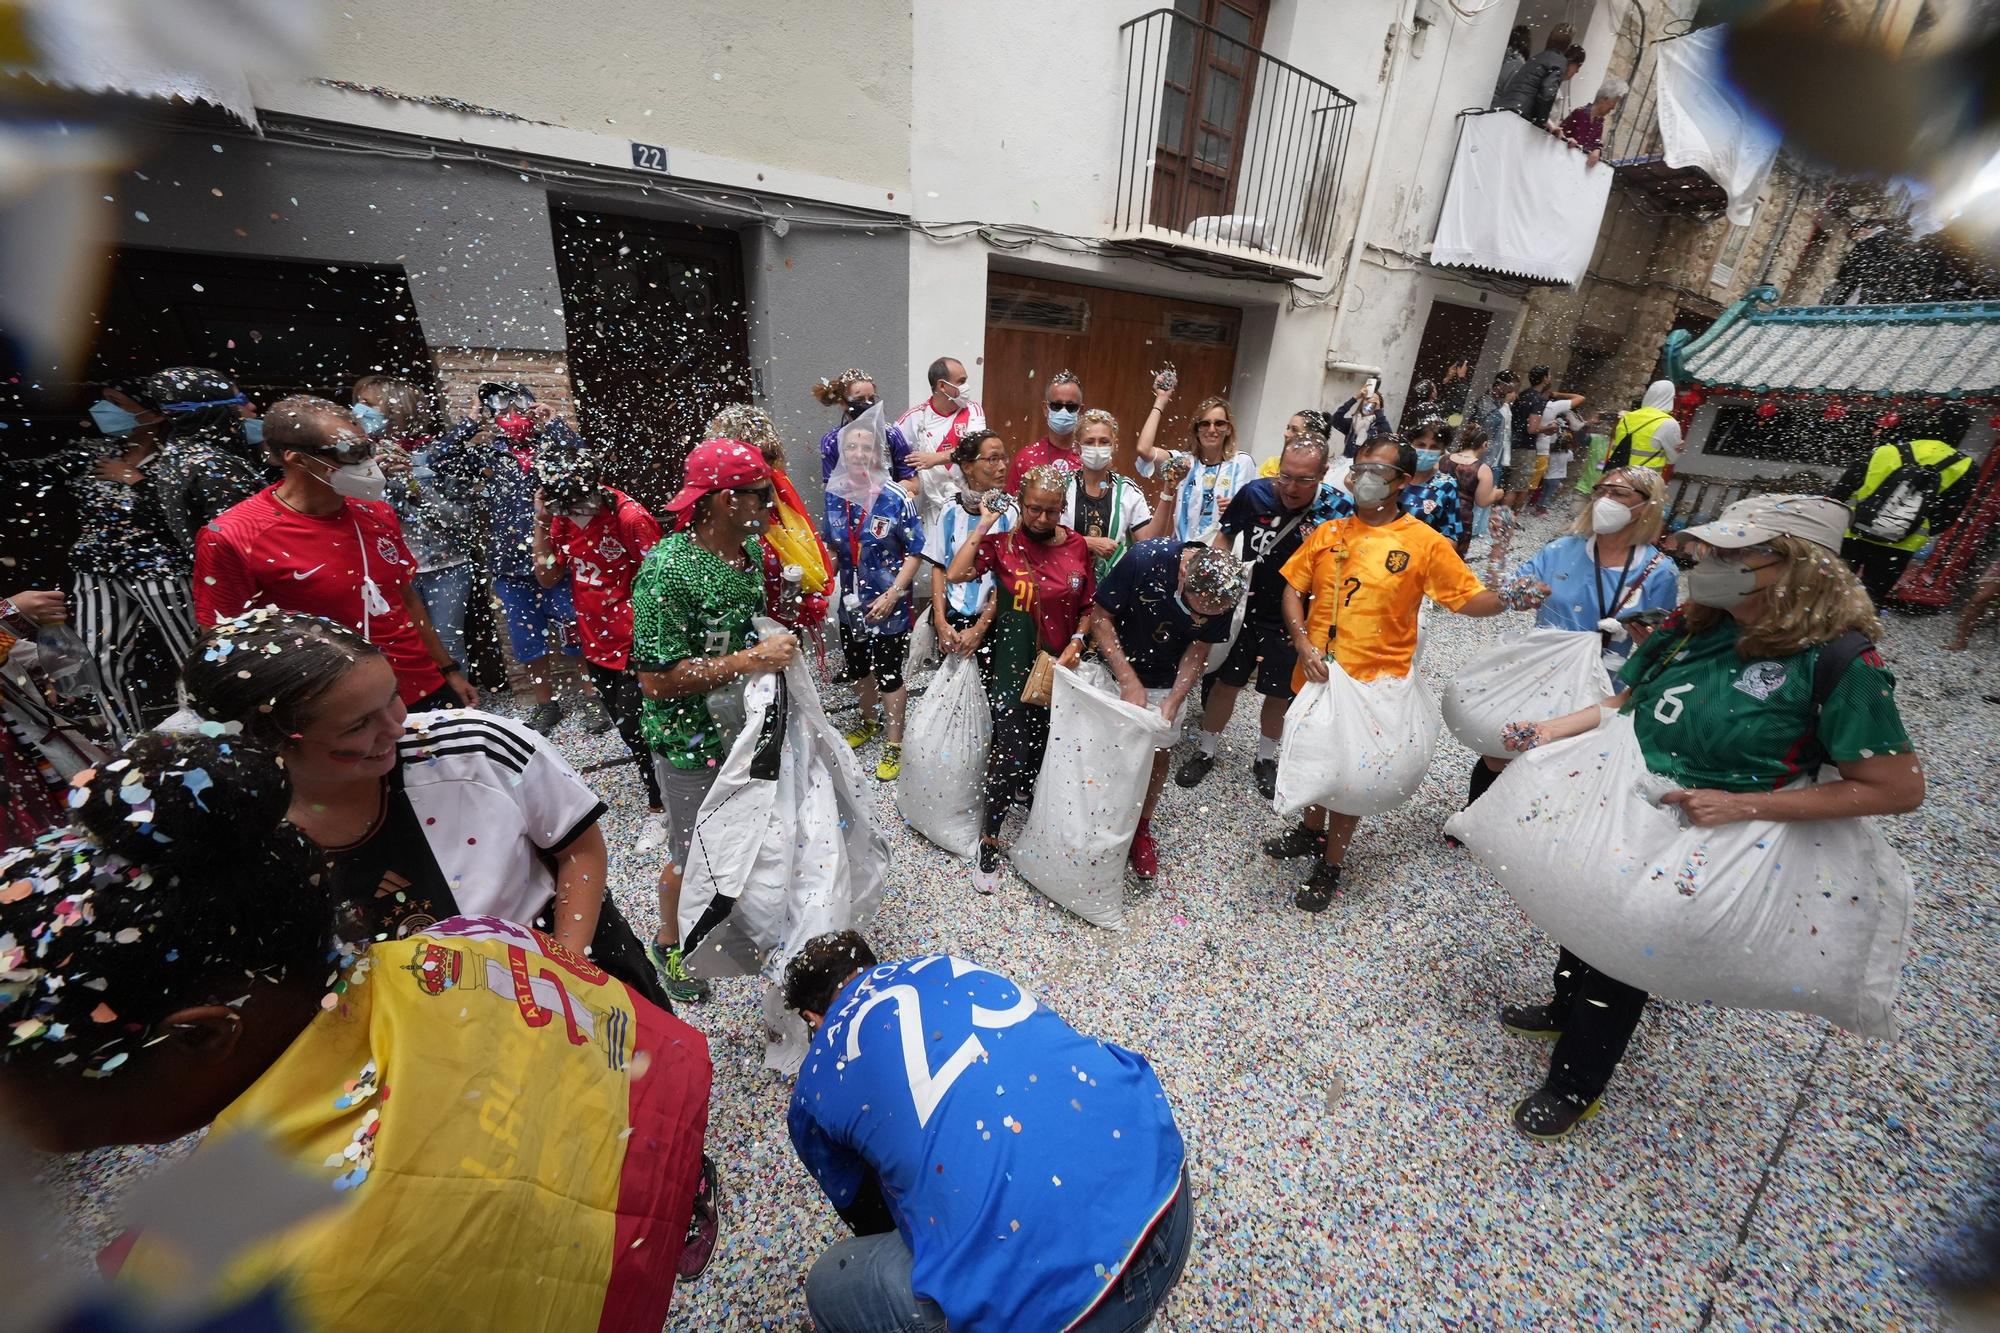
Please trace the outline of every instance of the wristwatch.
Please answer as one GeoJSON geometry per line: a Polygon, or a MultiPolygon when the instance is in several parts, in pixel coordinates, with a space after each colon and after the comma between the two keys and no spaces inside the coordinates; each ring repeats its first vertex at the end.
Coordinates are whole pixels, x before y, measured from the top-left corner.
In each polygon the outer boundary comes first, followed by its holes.
{"type": "Polygon", "coordinates": [[[465,673],[464,664],[454,659],[438,665],[441,674],[448,676],[454,673],[465,673]]]}

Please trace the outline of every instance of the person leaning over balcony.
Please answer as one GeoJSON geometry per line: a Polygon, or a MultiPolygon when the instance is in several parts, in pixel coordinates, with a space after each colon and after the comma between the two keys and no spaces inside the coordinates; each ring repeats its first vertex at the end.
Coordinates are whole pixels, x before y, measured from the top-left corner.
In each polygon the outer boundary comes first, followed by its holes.
{"type": "Polygon", "coordinates": [[[1573,31],[1567,23],[1553,29],[1544,50],[1515,73],[1494,103],[1493,110],[1513,111],[1540,126],[1549,124],[1563,84],[1573,78],[1587,59],[1586,49],[1573,43],[1573,31]]]}
{"type": "Polygon", "coordinates": [[[1623,79],[1607,76],[1590,106],[1576,108],[1562,120],[1558,132],[1561,137],[1589,154],[1589,166],[1595,166],[1600,161],[1605,122],[1626,95],[1629,87],[1623,79]]]}
{"type": "Polygon", "coordinates": [[[1513,76],[1529,62],[1532,52],[1532,27],[1527,24],[1518,24],[1511,30],[1495,86],[1495,100],[1499,98],[1513,76]]]}

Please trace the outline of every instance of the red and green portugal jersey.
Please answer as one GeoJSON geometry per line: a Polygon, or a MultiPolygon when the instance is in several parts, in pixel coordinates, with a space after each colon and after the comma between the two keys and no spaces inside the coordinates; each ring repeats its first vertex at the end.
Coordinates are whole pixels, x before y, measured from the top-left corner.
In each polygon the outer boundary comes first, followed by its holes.
{"type": "MultiPolygon", "coordinates": [[[[1777,789],[1799,776],[1805,769],[1816,646],[1784,658],[1745,660],[1736,653],[1740,627],[1729,617],[1707,632],[1691,633],[1675,616],[1634,652],[1619,676],[1633,691],[1624,711],[1631,713],[1649,769],[1690,787],[1745,792],[1777,789]]],[[[1872,647],[1850,664],[1827,700],[1819,720],[1818,738],[1827,756],[1836,763],[1913,750],[1894,701],[1894,679],[1872,647]]]]}

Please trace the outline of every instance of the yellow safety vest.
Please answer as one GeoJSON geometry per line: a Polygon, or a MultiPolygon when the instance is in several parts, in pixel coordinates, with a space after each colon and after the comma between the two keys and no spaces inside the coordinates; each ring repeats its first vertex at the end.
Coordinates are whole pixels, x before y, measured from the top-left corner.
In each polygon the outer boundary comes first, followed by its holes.
{"type": "MultiPolygon", "coordinates": [[[[1850,507],[1857,507],[1887,481],[1902,465],[1901,454],[1894,444],[1878,445],[1871,455],[1869,467],[1862,485],[1848,500],[1850,507]]],[[[1908,442],[1909,450],[1919,464],[1933,468],[1956,451],[1955,447],[1940,440],[1923,439],[1908,442]]],[[[1914,532],[1896,543],[1886,543],[1849,531],[1848,538],[1915,552],[1929,541],[1931,534],[1929,517],[1925,517],[1914,532]]],[[[1962,456],[1959,461],[1941,471],[1938,490],[1939,497],[1965,477],[1972,465],[1971,458],[1962,456]]]]}
{"type": "Polygon", "coordinates": [[[1651,443],[1661,423],[1672,419],[1671,413],[1655,408],[1643,406],[1620,415],[1606,457],[1616,452],[1622,443],[1630,442],[1630,466],[1664,469],[1669,460],[1664,450],[1653,448],[1651,443]]]}

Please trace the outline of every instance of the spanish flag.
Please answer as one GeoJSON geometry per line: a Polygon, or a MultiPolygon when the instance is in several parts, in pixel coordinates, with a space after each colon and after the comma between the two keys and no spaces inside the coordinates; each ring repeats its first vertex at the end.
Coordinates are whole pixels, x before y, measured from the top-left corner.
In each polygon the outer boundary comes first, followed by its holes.
{"type": "MultiPolygon", "coordinates": [[[[326,1007],[256,1083],[215,1120],[208,1143],[245,1131],[262,1133],[303,1171],[324,1181],[332,1206],[236,1257],[217,1296],[226,1300],[275,1285],[304,1329],[409,1331],[416,1328],[657,1331],[664,1327],[699,1176],[712,1070],[704,1036],[540,932],[491,918],[453,918],[418,936],[377,944],[346,968],[326,1007]]],[[[141,1235],[132,1246],[120,1279],[171,1284],[181,1264],[167,1244],[141,1235]]]]}

